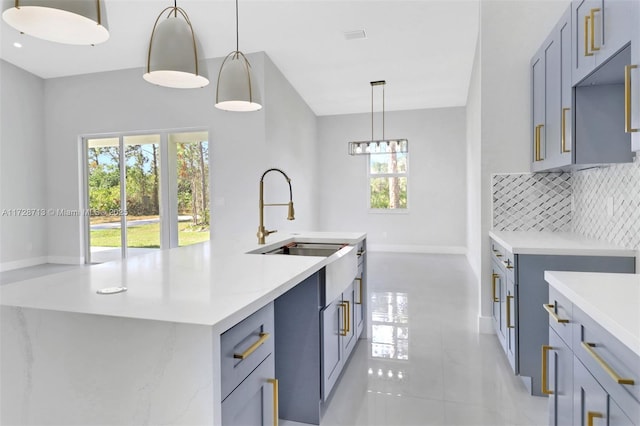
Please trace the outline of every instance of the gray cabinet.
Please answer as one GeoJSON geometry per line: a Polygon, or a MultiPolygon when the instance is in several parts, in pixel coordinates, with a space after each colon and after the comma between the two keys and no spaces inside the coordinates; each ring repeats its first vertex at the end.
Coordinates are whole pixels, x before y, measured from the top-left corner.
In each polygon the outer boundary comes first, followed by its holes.
{"type": "Polygon", "coordinates": [[[321,326],[322,330],[321,334],[322,344],[322,362],[321,366],[322,372],[322,388],[321,393],[323,401],[327,400],[342,370],[344,352],[342,335],[344,332],[344,317],[345,309],[340,297],[332,302],[321,311],[321,326]]]}
{"type": "Polygon", "coordinates": [[[549,336],[547,314],[540,306],[546,304],[549,296],[548,286],[544,279],[544,270],[598,272],[612,272],[635,273],[635,257],[574,256],[560,255],[528,255],[511,253],[492,240],[491,252],[492,260],[492,284],[496,289],[493,305],[494,323],[497,335],[513,370],[521,379],[532,395],[542,396],[540,361],[540,348],[548,343],[549,336]]]}
{"type": "Polygon", "coordinates": [[[574,418],[577,424],[587,426],[592,426],[596,424],[606,425],[608,416],[608,397],[605,391],[579,360],[575,360],[574,365],[574,387],[573,394],[575,395],[574,408],[574,418]],[[595,419],[598,419],[598,423],[595,423],[595,419]]]}
{"type": "Polygon", "coordinates": [[[543,364],[548,366],[547,378],[548,382],[545,391],[549,396],[549,426],[561,426],[573,424],[573,354],[567,343],[550,327],[549,330],[549,346],[542,349],[543,364]]]}
{"type": "Polygon", "coordinates": [[[532,168],[533,172],[564,167],[572,164],[572,127],[573,119],[571,69],[570,65],[571,33],[571,16],[569,7],[531,61],[532,79],[532,168]]]}
{"type": "Polygon", "coordinates": [[[278,415],[276,406],[278,386],[275,376],[274,345],[274,305],[271,303],[264,307],[222,334],[220,338],[221,352],[222,423],[226,426],[255,425],[257,426],[275,424],[278,415]]]}
{"type": "MultiPolygon", "coordinates": [[[[628,105],[629,111],[625,111],[626,115],[625,119],[629,121],[625,123],[626,131],[631,133],[633,151],[640,151],[640,25],[633,25],[633,39],[631,45],[631,67],[627,70],[625,70],[628,75],[628,86],[630,105],[628,105]]],[[[635,9],[631,11],[633,18],[633,22],[640,22],[640,4],[635,3],[635,9]]]]}
{"type": "Polygon", "coordinates": [[[574,59],[572,80],[574,85],[579,83],[599,66],[604,63],[631,41],[637,21],[634,21],[632,12],[636,6],[634,0],[573,0],[572,5],[572,22],[573,32],[572,55],[574,59]]]}

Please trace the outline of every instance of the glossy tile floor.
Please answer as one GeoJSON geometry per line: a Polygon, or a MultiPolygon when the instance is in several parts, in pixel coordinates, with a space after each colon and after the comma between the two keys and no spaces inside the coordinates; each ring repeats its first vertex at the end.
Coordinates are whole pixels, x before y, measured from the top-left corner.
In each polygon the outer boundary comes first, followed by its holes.
{"type": "MultiPolygon", "coordinates": [[[[528,395],[522,383],[513,374],[495,336],[477,334],[477,292],[472,273],[464,255],[437,255],[369,253],[368,276],[372,338],[360,341],[336,388],[320,426],[364,425],[379,426],[457,425],[547,425],[547,399],[528,395]]],[[[280,426],[294,426],[300,423],[282,421],[280,426]]]]}

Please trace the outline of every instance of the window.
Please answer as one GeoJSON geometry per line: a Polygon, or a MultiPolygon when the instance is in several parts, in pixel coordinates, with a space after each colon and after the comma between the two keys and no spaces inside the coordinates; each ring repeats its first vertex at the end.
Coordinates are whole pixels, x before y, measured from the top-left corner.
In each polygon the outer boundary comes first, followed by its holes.
{"type": "Polygon", "coordinates": [[[369,156],[369,205],[371,209],[380,210],[396,210],[407,209],[408,205],[407,193],[408,183],[408,153],[404,152],[398,152],[397,142],[393,141],[388,144],[380,144],[369,156]]]}

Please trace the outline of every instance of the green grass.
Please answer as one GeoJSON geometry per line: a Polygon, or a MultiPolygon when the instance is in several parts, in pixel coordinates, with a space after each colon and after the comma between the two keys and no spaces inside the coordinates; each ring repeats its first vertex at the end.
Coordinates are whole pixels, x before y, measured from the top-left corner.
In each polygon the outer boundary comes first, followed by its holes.
{"type": "MultiPolygon", "coordinates": [[[[129,247],[140,248],[160,248],[160,234],[159,223],[154,223],[140,226],[129,227],[127,231],[127,239],[129,247]]],[[[120,229],[105,229],[101,230],[91,230],[91,246],[102,247],[117,247],[121,246],[120,229]]],[[[189,245],[209,240],[209,230],[197,231],[189,229],[190,223],[184,222],[178,223],[179,239],[179,246],[189,245]]]]}

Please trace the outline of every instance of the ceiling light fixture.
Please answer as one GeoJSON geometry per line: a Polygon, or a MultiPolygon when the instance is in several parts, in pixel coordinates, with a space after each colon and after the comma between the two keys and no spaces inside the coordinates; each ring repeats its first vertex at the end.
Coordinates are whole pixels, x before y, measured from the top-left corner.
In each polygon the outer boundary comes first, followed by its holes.
{"type": "Polygon", "coordinates": [[[243,53],[239,49],[238,14],[238,0],[236,0],[236,50],[228,54],[223,61],[218,76],[215,106],[220,109],[230,111],[238,111],[242,112],[251,111],[256,111],[262,108],[259,89],[256,81],[252,74],[251,65],[243,53]]]}
{"type": "Polygon", "coordinates": [[[147,82],[161,86],[173,88],[200,88],[209,84],[209,80],[201,74],[198,58],[196,38],[189,18],[184,9],[177,7],[177,2],[174,0],[174,6],[167,7],[159,14],[154,24],[149,44],[146,72],[143,77],[147,82]],[[165,19],[159,23],[165,13],[165,19]]]}
{"type": "Polygon", "coordinates": [[[5,10],[2,15],[5,22],[22,33],[38,38],[59,43],[77,45],[95,45],[106,41],[109,37],[106,21],[106,15],[101,0],[15,0],[14,6],[5,10]]]}
{"type": "Polygon", "coordinates": [[[370,82],[371,86],[371,140],[365,141],[356,141],[348,142],[348,152],[350,155],[373,154],[371,153],[380,154],[404,153],[408,152],[408,139],[385,139],[385,96],[384,87],[387,81],[381,80],[370,82]],[[382,85],[382,139],[374,139],[374,87],[382,85]]]}

